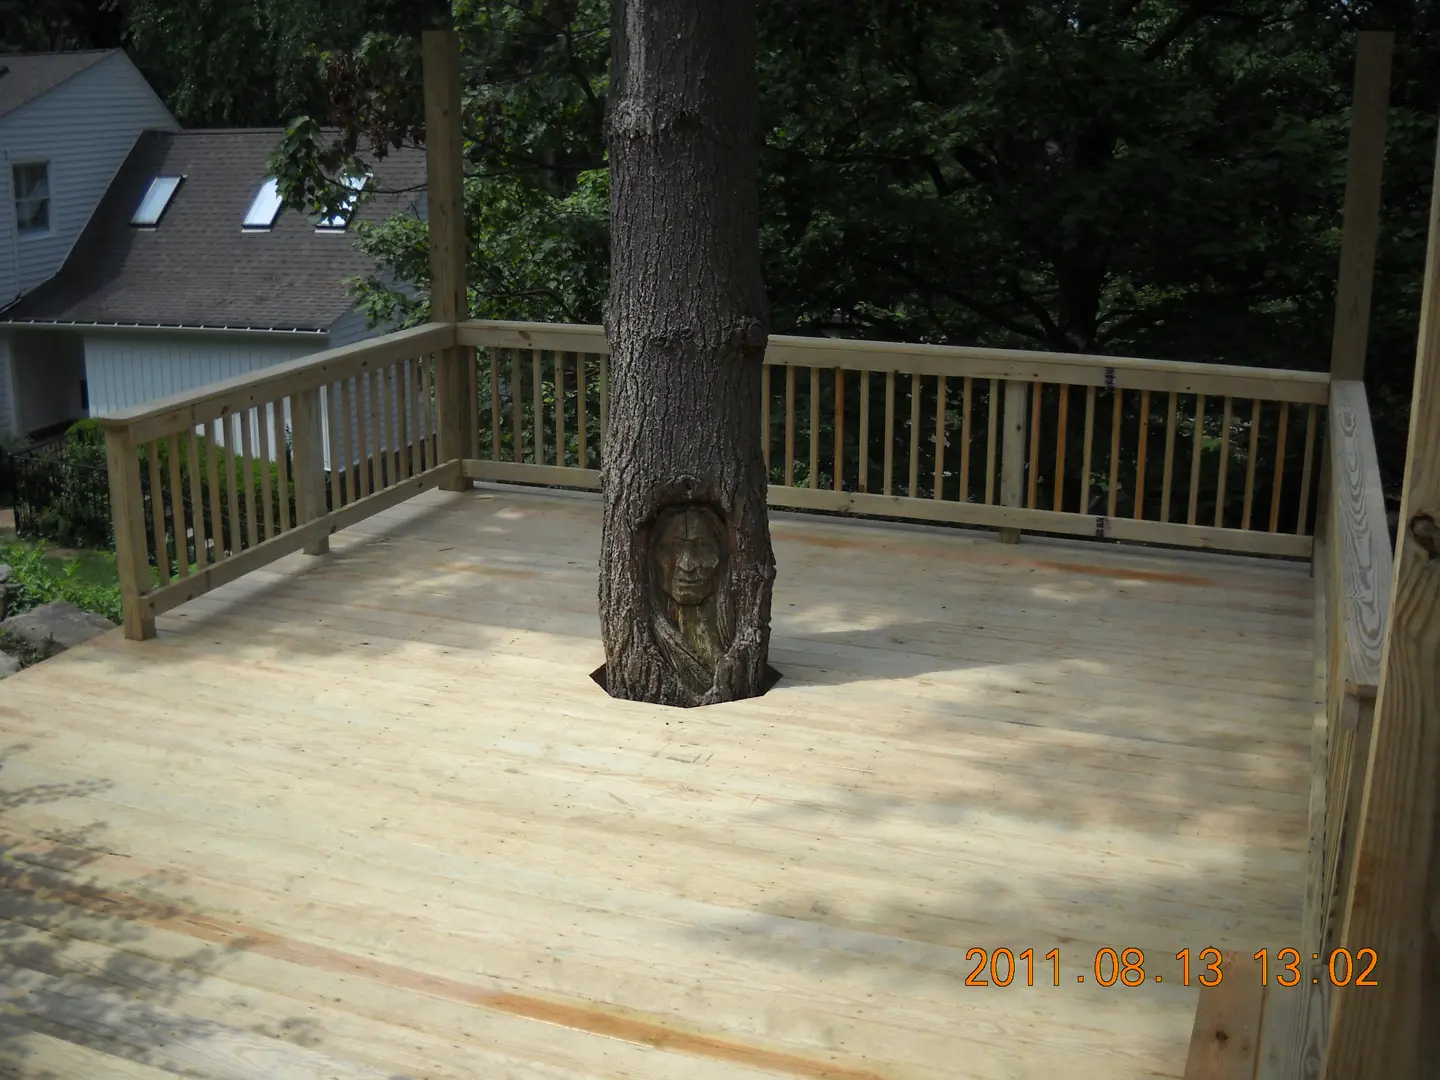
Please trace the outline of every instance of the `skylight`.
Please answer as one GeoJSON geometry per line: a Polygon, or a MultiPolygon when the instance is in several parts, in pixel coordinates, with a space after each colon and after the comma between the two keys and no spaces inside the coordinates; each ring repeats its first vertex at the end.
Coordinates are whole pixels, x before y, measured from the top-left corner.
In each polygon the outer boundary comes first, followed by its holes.
{"type": "Polygon", "coordinates": [[[266,230],[273,226],[282,208],[282,201],[278,191],[278,184],[276,178],[267,178],[260,188],[243,221],[243,228],[249,230],[266,230]]]}
{"type": "Polygon", "coordinates": [[[357,202],[358,194],[366,185],[368,177],[351,175],[344,178],[343,183],[351,192],[338,213],[319,219],[316,226],[318,231],[344,231],[357,202]]]}
{"type": "Polygon", "coordinates": [[[131,219],[131,224],[137,226],[153,226],[157,225],[182,181],[182,176],[157,176],[152,181],[146,193],[137,207],[131,219]]]}

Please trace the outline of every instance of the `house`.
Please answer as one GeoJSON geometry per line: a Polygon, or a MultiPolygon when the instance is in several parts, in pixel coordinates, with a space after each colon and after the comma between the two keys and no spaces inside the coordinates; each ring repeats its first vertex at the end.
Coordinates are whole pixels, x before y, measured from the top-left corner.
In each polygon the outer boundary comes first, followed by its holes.
{"type": "Polygon", "coordinates": [[[7,172],[7,245],[21,268],[0,316],[0,435],[34,434],[88,415],[106,415],[144,402],[364,338],[372,333],[351,300],[348,280],[374,270],[374,262],[355,250],[353,225],[362,220],[379,221],[406,207],[423,213],[424,154],[399,150],[375,165],[367,182],[372,191],[350,214],[326,222],[281,206],[266,162],[281,132],[274,129],[180,130],[122,52],[8,59],[22,70],[51,72],[28,77],[29,99],[0,118],[0,142],[13,161],[7,172]],[[86,183],[80,183],[78,166],[96,146],[96,129],[106,130],[112,164],[89,163],[86,183]],[[102,101],[77,91],[108,69],[115,73],[102,101]],[[28,141],[11,141],[10,125],[32,110],[44,119],[28,122],[28,141]],[[121,107],[125,95],[153,103],[149,112],[121,107]],[[37,240],[54,237],[42,261],[37,240]]]}

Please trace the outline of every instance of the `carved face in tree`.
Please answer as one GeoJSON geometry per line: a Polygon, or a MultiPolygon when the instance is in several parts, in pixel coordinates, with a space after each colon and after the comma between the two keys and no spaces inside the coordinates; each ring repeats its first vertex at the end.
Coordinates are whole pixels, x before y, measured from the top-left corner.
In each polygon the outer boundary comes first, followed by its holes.
{"type": "Polygon", "coordinates": [[[717,587],[724,558],[720,528],[712,511],[705,507],[692,505],[668,508],[662,512],[658,521],[653,551],[655,583],[672,602],[682,607],[699,605],[710,599],[717,587]]]}
{"type": "Polygon", "coordinates": [[[734,637],[733,616],[725,581],[727,566],[725,539],[720,517],[711,507],[698,504],[684,504],[662,508],[655,522],[651,555],[651,583],[654,608],[651,625],[654,640],[671,671],[691,694],[702,695],[712,686],[718,662],[734,637]]]}

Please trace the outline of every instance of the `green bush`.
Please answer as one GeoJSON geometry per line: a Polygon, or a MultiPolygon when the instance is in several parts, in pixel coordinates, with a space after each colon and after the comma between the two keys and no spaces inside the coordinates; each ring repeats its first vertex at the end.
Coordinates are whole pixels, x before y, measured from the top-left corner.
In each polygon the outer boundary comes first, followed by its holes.
{"type": "Polygon", "coordinates": [[[114,582],[114,554],[97,552],[91,558],[107,562],[109,580],[95,580],[102,575],[86,574],[81,560],[66,560],[57,567],[54,560],[47,557],[44,545],[14,542],[0,546],[0,560],[10,566],[8,615],[18,614],[53,601],[66,601],[84,610],[99,614],[118,623],[123,619],[119,584],[114,582]]]}

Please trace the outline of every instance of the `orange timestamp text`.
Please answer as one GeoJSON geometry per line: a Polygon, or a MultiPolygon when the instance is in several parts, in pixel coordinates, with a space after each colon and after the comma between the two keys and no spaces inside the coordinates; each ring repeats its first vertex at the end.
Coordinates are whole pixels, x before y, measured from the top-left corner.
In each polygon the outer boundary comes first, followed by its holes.
{"type": "MultiPolygon", "coordinates": [[[[1174,954],[1175,967],[1167,954],[1162,972],[1148,966],[1145,950],[1135,947],[1101,947],[1078,971],[1062,973],[1062,956],[1057,947],[1039,957],[1033,947],[1018,951],[1004,946],[992,949],[976,947],[967,950],[966,961],[975,964],[965,980],[965,985],[1007,987],[1022,981],[1025,986],[1036,986],[1037,972],[1042,986],[1092,982],[1103,987],[1137,987],[1151,983],[1172,982],[1184,985],[1217,986],[1224,978],[1224,954],[1213,945],[1193,952],[1187,947],[1174,954]]],[[[1373,948],[1355,950],[1334,949],[1326,962],[1310,972],[1310,982],[1318,984],[1323,979],[1335,986],[1377,986],[1378,956],[1373,948]]],[[[1301,952],[1293,947],[1276,950],[1263,949],[1254,954],[1262,985],[1299,986],[1306,976],[1301,952]]],[[[1320,962],[1318,952],[1311,959],[1320,962]]]]}

